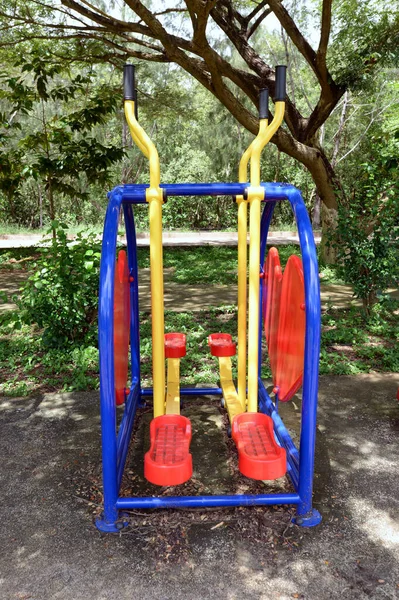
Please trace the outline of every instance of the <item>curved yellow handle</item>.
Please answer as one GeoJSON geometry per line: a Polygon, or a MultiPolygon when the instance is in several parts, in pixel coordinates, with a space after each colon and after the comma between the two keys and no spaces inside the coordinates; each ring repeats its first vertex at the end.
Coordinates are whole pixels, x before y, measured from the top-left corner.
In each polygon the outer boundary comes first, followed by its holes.
{"type": "Polygon", "coordinates": [[[127,122],[133,139],[136,144],[143,153],[149,160],[150,176],[150,188],[159,188],[160,182],[160,165],[158,152],[154,144],[143,128],[140,125],[136,119],[134,107],[134,101],[130,100],[126,100],[124,103],[124,109],[127,122]]]}

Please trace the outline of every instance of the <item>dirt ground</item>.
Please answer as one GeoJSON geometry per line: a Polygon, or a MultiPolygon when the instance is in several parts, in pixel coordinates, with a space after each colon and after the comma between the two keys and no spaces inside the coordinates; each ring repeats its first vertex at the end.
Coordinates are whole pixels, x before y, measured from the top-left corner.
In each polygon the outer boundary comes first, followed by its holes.
{"type": "MultiPolygon", "coordinates": [[[[395,599],[399,597],[399,404],[396,399],[399,374],[321,377],[314,503],[323,516],[321,526],[304,530],[291,524],[291,508],[251,508],[193,511],[131,512],[129,526],[119,534],[100,534],[92,523],[101,503],[99,407],[97,393],[48,394],[34,399],[1,399],[1,492],[0,599],[5,600],[42,600],[183,599],[260,600],[395,599]]],[[[226,438],[223,417],[216,403],[201,398],[185,407],[193,419],[194,475],[190,490],[195,493],[232,486],[237,490],[252,483],[237,476],[234,451],[226,438]]],[[[146,444],[146,414],[138,425],[129,458],[124,483],[125,489],[142,489],[142,457],[146,444]]],[[[291,431],[298,433],[299,398],[283,408],[291,431]]],[[[280,479],[275,485],[289,485],[280,479]]]]}

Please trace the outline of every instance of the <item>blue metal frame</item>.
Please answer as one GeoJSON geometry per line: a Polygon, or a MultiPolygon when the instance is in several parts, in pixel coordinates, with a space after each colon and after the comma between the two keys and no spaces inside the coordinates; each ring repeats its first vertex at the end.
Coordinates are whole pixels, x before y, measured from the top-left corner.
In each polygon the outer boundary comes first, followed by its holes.
{"type": "MultiPolygon", "coordinates": [[[[119,519],[122,510],[131,509],[268,505],[284,504],[297,505],[295,521],[300,526],[315,526],[321,521],[321,516],[312,506],[313,478],[316,428],[318,381],[318,366],[320,343],[320,295],[317,256],[310,220],[300,192],[294,186],[277,183],[261,183],[265,190],[265,208],[262,216],[261,231],[260,269],[263,265],[269,227],[276,201],[288,200],[292,206],[298,229],[304,271],[306,314],[306,330],[300,444],[298,450],[259,377],[259,410],[272,417],[278,442],[287,450],[287,471],[295,490],[292,494],[226,495],[183,497],[118,497],[136,411],[141,401],[152,394],[152,389],[142,389],[140,383],[140,356],[138,278],[135,229],[132,205],[145,203],[146,185],[131,185],[119,186],[109,193],[109,202],[104,225],[100,274],[99,313],[100,390],[104,502],[103,516],[95,522],[100,531],[118,531],[122,525],[119,519]],[[117,243],[118,218],[123,206],[126,230],[129,271],[131,276],[131,324],[130,337],[131,359],[131,388],[127,391],[124,411],[118,431],[117,427],[114,385],[113,310],[115,259],[117,243]]],[[[239,183],[207,183],[203,184],[162,184],[165,196],[193,196],[244,195],[248,184],[239,183]]],[[[183,388],[180,395],[222,395],[221,388],[183,388]]],[[[261,344],[263,323],[260,318],[259,344],[261,344]]]]}

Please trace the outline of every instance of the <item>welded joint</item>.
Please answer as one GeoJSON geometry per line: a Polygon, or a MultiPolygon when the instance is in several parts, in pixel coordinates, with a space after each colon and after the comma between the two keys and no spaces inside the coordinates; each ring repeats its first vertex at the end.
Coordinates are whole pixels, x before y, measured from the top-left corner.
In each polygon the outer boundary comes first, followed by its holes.
{"type": "Polygon", "coordinates": [[[249,203],[250,203],[254,200],[258,200],[263,201],[265,198],[265,190],[263,186],[249,186],[247,189],[247,198],[249,203]]]}
{"type": "Polygon", "coordinates": [[[157,187],[148,187],[145,192],[146,198],[146,202],[151,203],[149,202],[155,201],[160,202],[162,205],[165,201],[165,199],[163,191],[160,187],[156,188],[157,187]]]}

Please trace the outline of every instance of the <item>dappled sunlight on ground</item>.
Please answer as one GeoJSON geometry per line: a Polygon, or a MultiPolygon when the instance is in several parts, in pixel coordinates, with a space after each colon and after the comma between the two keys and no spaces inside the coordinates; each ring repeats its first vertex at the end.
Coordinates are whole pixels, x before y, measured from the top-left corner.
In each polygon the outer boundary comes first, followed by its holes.
{"type": "MultiPolygon", "coordinates": [[[[399,405],[395,398],[399,376],[390,374],[349,377],[321,377],[319,428],[316,457],[315,504],[323,516],[322,525],[312,529],[300,529],[290,523],[290,509],[241,509],[235,512],[225,510],[133,512],[134,526],[116,535],[100,535],[91,522],[101,503],[98,393],[47,394],[27,399],[3,399],[0,404],[2,417],[0,442],[2,501],[1,505],[2,541],[0,548],[0,597],[5,599],[82,600],[91,597],[100,600],[139,598],[145,600],[291,600],[298,597],[307,600],[347,600],[397,598],[399,584],[399,405]]],[[[212,443],[216,451],[226,453],[226,442],[219,432],[224,428],[216,403],[202,414],[198,402],[196,427],[202,430],[197,436],[196,466],[212,472],[212,443]],[[210,443],[206,456],[199,452],[207,431],[210,443]],[[197,464],[202,455],[205,464],[197,464]]],[[[290,429],[298,432],[301,399],[297,395],[294,402],[280,407],[290,429]]],[[[217,456],[219,470],[226,467],[217,456]]]]}

